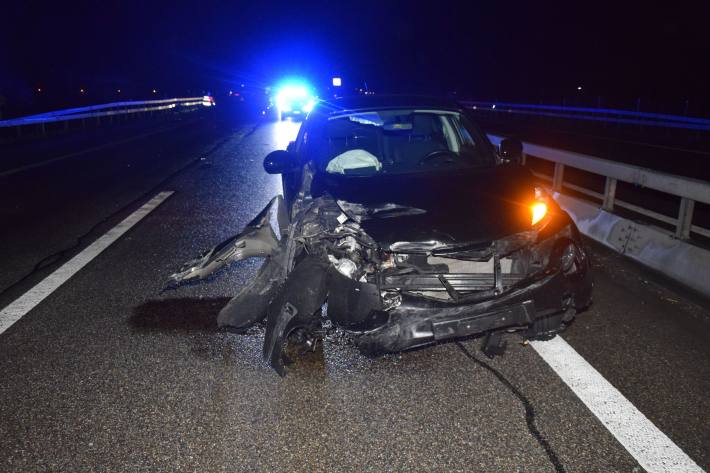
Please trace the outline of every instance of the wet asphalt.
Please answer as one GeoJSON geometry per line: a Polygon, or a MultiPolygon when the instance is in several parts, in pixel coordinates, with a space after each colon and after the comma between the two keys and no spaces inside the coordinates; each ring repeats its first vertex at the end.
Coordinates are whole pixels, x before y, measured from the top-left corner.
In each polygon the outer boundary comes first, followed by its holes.
{"type": "MultiPolygon", "coordinates": [[[[173,190],[174,195],[0,337],[0,471],[193,472],[230,471],[332,471],[631,472],[644,471],[535,352],[510,335],[507,354],[490,361],[481,355],[479,338],[372,359],[362,356],[346,340],[330,336],[318,350],[298,358],[285,379],[280,378],[260,359],[264,332],[258,327],[245,336],[216,331],[215,316],[231,295],[257,271],[260,261],[243,261],[211,283],[162,292],[167,276],[184,261],[241,229],[280,189],[280,178],[263,173],[261,162],[267,151],[284,147],[296,132],[298,123],[261,123],[210,127],[191,141],[185,131],[154,138],[141,149],[134,145],[110,155],[138,167],[119,181],[105,177],[106,165],[88,165],[90,156],[42,171],[38,178],[50,183],[52,174],[67,177],[54,185],[76,188],[99,179],[90,189],[45,196],[56,210],[43,212],[40,197],[25,205],[33,175],[15,177],[2,185],[2,289],[24,275],[38,260],[74,242],[76,236],[97,226],[78,246],[58,259],[69,257],[141,204],[144,193],[173,190]],[[500,379],[468,355],[484,361],[518,390],[518,397],[500,379]]],[[[577,351],[704,469],[710,468],[710,398],[710,311],[705,301],[594,244],[595,304],[562,335],[577,351]]],[[[0,305],[6,305],[52,269],[51,264],[0,295],[0,305]]]]}

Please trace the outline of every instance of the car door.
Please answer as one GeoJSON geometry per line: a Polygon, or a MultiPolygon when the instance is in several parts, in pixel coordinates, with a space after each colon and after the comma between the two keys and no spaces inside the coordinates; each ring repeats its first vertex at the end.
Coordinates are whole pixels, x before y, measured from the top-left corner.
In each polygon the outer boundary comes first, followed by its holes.
{"type": "MultiPolygon", "coordinates": [[[[292,207],[299,193],[303,175],[303,166],[298,166],[293,171],[282,174],[282,183],[284,202],[289,214],[292,207]]],[[[294,155],[293,157],[303,163],[304,161],[303,153],[305,152],[304,145],[304,139],[307,135],[308,122],[305,119],[300,128],[296,140],[289,143],[287,150],[294,155]]]]}

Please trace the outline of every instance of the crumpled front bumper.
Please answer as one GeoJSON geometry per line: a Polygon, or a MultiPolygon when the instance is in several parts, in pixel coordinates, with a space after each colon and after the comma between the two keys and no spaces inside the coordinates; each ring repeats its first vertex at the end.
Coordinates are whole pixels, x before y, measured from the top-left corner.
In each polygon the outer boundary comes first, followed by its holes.
{"type": "Polygon", "coordinates": [[[388,312],[387,321],[378,327],[355,334],[357,343],[361,350],[368,353],[396,352],[444,340],[468,336],[493,330],[524,328],[531,337],[544,336],[555,332],[563,321],[567,321],[574,313],[587,307],[591,302],[592,282],[587,258],[584,265],[575,275],[567,276],[561,271],[543,274],[521,287],[513,289],[494,298],[475,303],[459,303],[435,300],[403,293],[401,304],[388,312]]]}

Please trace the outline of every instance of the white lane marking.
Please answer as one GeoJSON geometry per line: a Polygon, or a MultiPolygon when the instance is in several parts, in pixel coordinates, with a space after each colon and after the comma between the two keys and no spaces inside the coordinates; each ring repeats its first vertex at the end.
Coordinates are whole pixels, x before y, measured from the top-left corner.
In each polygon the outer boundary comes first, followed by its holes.
{"type": "Polygon", "coordinates": [[[537,352],[647,472],[652,473],[683,472],[681,473],[705,472],[662,432],[563,339],[559,335],[551,340],[530,342],[537,352]]]}
{"type": "Polygon", "coordinates": [[[174,193],[174,191],[165,191],[158,194],[90,245],[5,308],[0,313],[0,334],[1,334],[79,271],[87,264],[140,221],[174,193]]]}

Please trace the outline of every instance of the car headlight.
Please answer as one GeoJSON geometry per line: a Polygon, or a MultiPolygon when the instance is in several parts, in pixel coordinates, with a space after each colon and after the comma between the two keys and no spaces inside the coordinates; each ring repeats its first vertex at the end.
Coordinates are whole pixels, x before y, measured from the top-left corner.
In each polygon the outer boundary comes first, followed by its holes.
{"type": "Polygon", "coordinates": [[[533,226],[542,221],[547,214],[548,211],[547,204],[543,202],[535,202],[531,207],[531,211],[532,217],[531,222],[533,226]]]}
{"type": "Polygon", "coordinates": [[[579,257],[579,253],[577,247],[574,243],[570,241],[563,249],[560,258],[560,268],[566,275],[570,275],[575,273],[579,270],[578,265],[579,257]]]}

